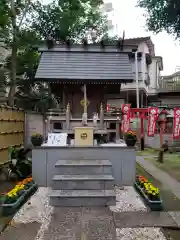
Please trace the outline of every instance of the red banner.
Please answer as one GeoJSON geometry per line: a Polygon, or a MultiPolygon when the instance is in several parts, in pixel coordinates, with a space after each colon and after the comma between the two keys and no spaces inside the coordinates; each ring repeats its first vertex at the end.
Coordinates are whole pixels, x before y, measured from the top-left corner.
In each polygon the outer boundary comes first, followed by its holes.
{"type": "Polygon", "coordinates": [[[110,112],[110,108],[111,108],[110,104],[107,104],[106,109],[107,112],[110,112]]]}
{"type": "Polygon", "coordinates": [[[148,131],[147,135],[150,137],[153,137],[155,133],[156,123],[156,121],[158,117],[158,108],[154,107],[150,107],[148,113],[149,113],[148,118],[148,131]]]}
{"type": "Polygon", "coordinates": [[[180,108],[174,108],[174,113],[173,128],[173,139],[180,139],[180,108]]]}
{"type": "Polygon", "coordinates": [[[127,132],[129,130],[130,120],[130,116],[131,104],[122,104],[121,106],[122,116],[122,120],[121,129],[123,132],[127,132]]]}

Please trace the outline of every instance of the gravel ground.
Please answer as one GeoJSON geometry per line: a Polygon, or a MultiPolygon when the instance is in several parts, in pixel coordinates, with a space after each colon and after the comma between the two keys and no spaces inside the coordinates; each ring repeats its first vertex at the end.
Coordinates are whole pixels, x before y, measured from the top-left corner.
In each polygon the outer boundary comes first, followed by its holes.
{"type": "MultiPolygon", "coordinates": [[[[49,202],[48,195],[50,189],[40,187],[38,190],[31,198],[21,209],[15,216],[13,219],[15,223],[28,223],[37,222],[41,224],[41,228],[39,230],[35,240],[43,240],[44,232],[48,227],[50,222],[53,211],[53,207],[49,206],[49,202]]],[[[116,191],[117,201],[116,206],[111,206],[109,210],[117,212],[130,211],[148,211],[141,199],[136,192],[133,187],[128,187],[120,188],[116,187],[116,191]]],[[[118,240],[164,240],[166,239],[163,234],[159,228],[123,228],[119,229],[116,229],[117,239],[118,240]]]]}
{"type": "Polygon", "coordinates": [[[163,234],[159,228],[133,228],[135,229],[129,228],[123,228],[121,229],[116,229],[116,232],[117,240],[166,240],[166,239],[163,234]]]}
{"type": "Polygon", "coordinates": [[[31,198],[20,210],[15,216],[12,220],[16,223],[24,223],[24,224],[33,222],[37,222],[41,224],[41,227],[38,232],[37,236],[35,240],[43,240],[44,231],[47,229],[49,224],[51,220],[51,216],[53,212],[53,207],[49,206],[49,200],[48,195],[50,190],[51,189],[47,188],[40,187],[38,190],[31,198]]]}
{"type": "MultiPolygon", "coordinates": [[[[129,186],[122,188],[116,187],[116,206],[112,206],[111,205],[110,210],[115,212],[136,211],[147,211],[147,209],[140,197],[135,190],[134,187],[129,186]]],[[[117,228],[116,230],[117,240],[166,240],[163,233],[161,232],[160,228],[120,228],[122,229],[117,228]]]]}
{"type": "Polygon", "coordinates": [[[122,188],[116,187],[116,206],[111,206],[110,209],[111,211],[116,212],[134,211],[147,211],[147,209],[143,202],[142,201],[140,197],[135,190],[134,187],[128,186],[129,187],[124,187],[122,188]]]}

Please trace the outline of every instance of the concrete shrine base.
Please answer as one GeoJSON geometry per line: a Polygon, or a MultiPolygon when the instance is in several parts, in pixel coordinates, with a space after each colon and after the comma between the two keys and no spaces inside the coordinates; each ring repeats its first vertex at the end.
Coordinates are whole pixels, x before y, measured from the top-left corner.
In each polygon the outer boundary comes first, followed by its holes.
{"type": "MultiPolygon", "coordinates": [[[[32,150],[32,172],[33,178],[39,186],[46,187],[51,187],[52,183],[52,179],[55,174],[55,165],[58,160],[85,160],[109,160],[112,165],[112,175],[114,179],[114,184],[119,185],[127,186],[131,186],[134,184],[136,171],[136,156],[135,149],[131,147],[111,146],[92,146],[84,147],[78,146],[74,147],[64,146],[66,147],[52,146],[40,146],[42,147],[37,147],[32,150]]],[[[73,173],[73,167],[72,169],[72,175],[73,173]]]]}

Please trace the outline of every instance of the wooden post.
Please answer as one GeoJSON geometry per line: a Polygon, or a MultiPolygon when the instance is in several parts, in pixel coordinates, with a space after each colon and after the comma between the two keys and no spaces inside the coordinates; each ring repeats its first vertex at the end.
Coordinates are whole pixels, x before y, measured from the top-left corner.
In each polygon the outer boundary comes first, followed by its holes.
{"type": "Polygon", "coordinates": [[[70,127],[70,105],[68,102],[66,110],[66,129],[68,129],[69,131],[70,127]]]}
{"type": "Polygon", "coordinates": [[[66,87],[64,85],[62,95],[62,104],[64,106],[62,106],[64,110],[66,106],[66,98],[65,89],[66,87]]]}
{"type": "Polygon", "coordinates": [[[87,126],[88,119],[87,112],[87,90],[86,85],[85,83],[83,87],[84,99],[84,107],[83,105],[84,109],[82,117],[82,122],[83,126],[87,126]]]}
{"type": "Polygon", "coordinates": [[[104,129],[104,112],[103,105],[101,102],[100,109],[100,129],[104,129]]]}
{"type": "Polygon", "coordinates": [[[84,86],[84,114],[87,114],[87,88],[85,83],[84,86]]]}

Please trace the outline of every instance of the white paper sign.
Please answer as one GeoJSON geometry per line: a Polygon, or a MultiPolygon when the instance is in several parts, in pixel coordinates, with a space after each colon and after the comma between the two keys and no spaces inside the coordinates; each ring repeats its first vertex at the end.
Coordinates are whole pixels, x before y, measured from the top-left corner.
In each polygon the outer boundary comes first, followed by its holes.
{"type": "Polygon", "coordinates": [[[67,144],[67,133],[50,133],[49,132],[48,137],[47,145],[60,146],[66,146],[67,144]]]}

